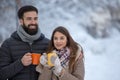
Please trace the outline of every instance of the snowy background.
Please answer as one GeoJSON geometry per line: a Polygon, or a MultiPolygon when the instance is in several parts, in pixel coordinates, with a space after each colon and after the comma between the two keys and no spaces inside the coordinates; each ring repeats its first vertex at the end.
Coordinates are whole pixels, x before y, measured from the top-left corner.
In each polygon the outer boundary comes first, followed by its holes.
{"type": "Polygon", "coordinates": [[[41,30],[45,35],[46,37],[50,38],[52,32],[55,27],[59,26],[63,26],[67,28],[74,39],[76,41],[82,45],[84,50],[85,58],[85,80],[120,80],[120,66],[119,62],[120,58],[120,11],[120,0],[0,0],[0,29],[0,43],[2,43],[5,39],[9,37],[12,32],[16,30],[18,24],[16,14],[19,7],[25,5],[29,5],[29,4],[33,5],[37,7],[39,11],[39,25],[41,30]]]}

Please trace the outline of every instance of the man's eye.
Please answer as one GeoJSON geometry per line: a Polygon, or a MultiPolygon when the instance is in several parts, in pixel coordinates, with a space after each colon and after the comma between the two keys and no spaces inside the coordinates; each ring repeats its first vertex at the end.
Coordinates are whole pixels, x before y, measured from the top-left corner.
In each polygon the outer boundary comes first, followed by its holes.
{"type": "Polygon", "coordinates": [[[27,20],[31,20],[33,19],[29,17],[28,19],[27,17],[27,20]]]}
{"type": "Polygon", "coordinates": [[[38,17],[35,17],[34,20],[38,20],[38,17]]]}

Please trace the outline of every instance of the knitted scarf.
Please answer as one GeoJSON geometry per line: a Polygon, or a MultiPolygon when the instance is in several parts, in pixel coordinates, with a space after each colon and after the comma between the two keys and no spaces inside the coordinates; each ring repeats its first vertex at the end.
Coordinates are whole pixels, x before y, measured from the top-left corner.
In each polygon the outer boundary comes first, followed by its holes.
{"type": "Polygon", "coordinates": [[[56,52],[61,62],[61,66],[65,68],[68,66],[69,60],[70,51],[68,47],[64,48],[59,51],[56,50],[56,52]]]}
{"type": "Polygon", "coordinates": [[[21,39],[25,42],[31,43],[35,40],[36,40],[40,37],[41,33],[40,29],[38,27],[38,32],[34,35],[30,35],[27,33],[25,31],[22,26],[19,26],[17,30],[17,32],[21,39]]]}

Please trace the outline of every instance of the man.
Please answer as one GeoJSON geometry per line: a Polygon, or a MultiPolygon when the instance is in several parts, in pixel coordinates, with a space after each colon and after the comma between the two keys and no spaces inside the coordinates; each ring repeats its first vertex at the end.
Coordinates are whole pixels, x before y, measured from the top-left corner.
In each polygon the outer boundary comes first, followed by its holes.
{"type": "Polygon", "coordinates": [[[32,60],[31,53],[38,53],[40,54],[44,52],[47,48],[49,40],[46,38],[45,38],[44,34],[42,34],[38,26],[38,10],[33,6],[28,5],[20,8],[18,12],[19,22],[20,20],[20,25],[16,31],[11,35],[11,37],[4,41],[0,48],[0,80],[33,80],[37,80],[38,76],[38,74],[35,69],[36,67],[36,65],[32,65],[32,60]]]}

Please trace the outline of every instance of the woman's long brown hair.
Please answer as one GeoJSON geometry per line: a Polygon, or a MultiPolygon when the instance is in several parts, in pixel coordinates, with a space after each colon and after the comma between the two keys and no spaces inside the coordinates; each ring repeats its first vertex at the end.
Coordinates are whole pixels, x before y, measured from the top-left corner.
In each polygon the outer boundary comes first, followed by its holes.
{"type": "Polygon", "coordinates": [[[49,45],[47,52],[47,53],[53,51],[55,49],[56,49],[54,45],[53,38],[54,40],[54,34],[57,32],[59,32],[63,34],[67,37],[67,45],[66,45],[70,50],[70,54],[69,67],[69,71],[72,72],[74,68],[75,59],[77,54],[76,55],[78,48],[78,46],[76,42],[75,42],[66,28],[62,26],[57,27],[54,31],[53,31],[49,45]]]}

